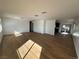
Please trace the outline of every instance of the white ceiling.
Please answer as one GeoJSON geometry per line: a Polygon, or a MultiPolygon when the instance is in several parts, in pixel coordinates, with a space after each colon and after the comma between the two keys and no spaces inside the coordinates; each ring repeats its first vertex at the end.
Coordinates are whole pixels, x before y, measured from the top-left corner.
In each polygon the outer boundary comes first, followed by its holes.
{"type": "Polygon", "coordinates": [[[78,17],[79,15],[79,0],[0,0],[0,12],[1,16],[3,13],[3,15],[8,14],[20,16],[23,16],[31,18],[38,18],[42,19],[49,18],[59,19],[64,18],[69,18],[78,17]],[[41,12],[45,12],[43,11],[48,12],[46,14],[42,14],[41,12]],[[33,16],[35,15],[40,15],[37,17],[33,16]]]}

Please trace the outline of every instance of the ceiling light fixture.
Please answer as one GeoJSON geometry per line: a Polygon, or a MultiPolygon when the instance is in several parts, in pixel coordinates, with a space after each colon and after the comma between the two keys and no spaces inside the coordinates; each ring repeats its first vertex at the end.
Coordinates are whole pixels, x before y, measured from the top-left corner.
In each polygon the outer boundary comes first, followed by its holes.
{"type": "Polygon", "coordinates": [[[33,16],[38,17],[40,15],[35,15],[33,16]]]}
{"type": "Polygon", "coordinates": [[[48,12],[45,11],[40,13],[45,14],[48,12]]]}

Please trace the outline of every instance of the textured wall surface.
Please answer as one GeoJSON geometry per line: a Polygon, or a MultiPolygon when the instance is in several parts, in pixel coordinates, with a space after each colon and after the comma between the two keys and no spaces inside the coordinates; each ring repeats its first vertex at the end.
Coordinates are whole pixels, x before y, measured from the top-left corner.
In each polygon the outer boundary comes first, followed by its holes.
{"type": "Polygon", "coordinates": [[[3,34],[13,34],[15,32],[29,32],[29,21],[28,21],[24,19],[17,19],[7,18],[3,18],[2,20],[3,30],[3,34]]]}

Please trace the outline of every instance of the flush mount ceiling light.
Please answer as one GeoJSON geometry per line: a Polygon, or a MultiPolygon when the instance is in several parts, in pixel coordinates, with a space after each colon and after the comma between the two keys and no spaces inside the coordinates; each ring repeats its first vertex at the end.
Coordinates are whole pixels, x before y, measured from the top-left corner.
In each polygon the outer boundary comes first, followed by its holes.
{"type": "Polygon", "coordinates": [[[45,11],[40,13],[45,14],[48,12],[45,11]]]}
{"type": "Polygon", "coordinates": [[[35,15],[33,16],[38,17],[40,15],[35,15]]]}

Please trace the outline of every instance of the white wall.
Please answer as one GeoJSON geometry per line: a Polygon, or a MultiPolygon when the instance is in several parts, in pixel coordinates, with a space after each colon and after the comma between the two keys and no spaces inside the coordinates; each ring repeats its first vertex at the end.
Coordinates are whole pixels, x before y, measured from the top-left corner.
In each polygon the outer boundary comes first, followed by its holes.
{"type": "Polygon", "coordinates": [[[33,28],[34,26],[33,30],[34,32],[43,33],[44,33],[44,20],[33,20],[33,28]]]}
{"type": "MultiPolygon", "coordinates": [[[[2,19],[3,30],[3,34],[12,34],[16,31],[17,32],[21,32],[19,33],[24,32],[29,32],[29,21],[25,19],[18,19],[6,17],[2,19]]],[[[33,27],[34,27],[33,30],[34,32],[43,33],[48,33],[46,34],[54,35],[55,25],[55,20],[33,20],[33,24],[34,22],[33,27]]]]}
{"type": "Polygon", "coordinates": [[[35,20],[33,21],[34,25],[34,32],[42,33],[51,34],[49,35],[54,35],[55,27],[55,20],[35,20]]]}
{"type": "Polygon", "coordinates": [[[0,21],[0,42],[1,44],[3,34],[2,33],[2,27],[1,18],[0,21]]]}
{"type": "Polygon", "coordinates": [[[79,59],[79,37],[74,37],[73,41],[74,41],[75,48],[77,55],[77,59],[79,59]]]}
{"type": "Polygon", "coordinates": [[[3,34],[12,34],[16,31],[17,32],[29,32],[29,21],[28,21],[25,19],[21,19],[9,18],[7,17],[2,19],[3,30],[3,34]]]}
{"type": "Polygon", "coordinates": [[[54,35],[55,27],[55,20],[45,20],[45,33],[52,35],[54,35]]]}
{"type": "Polygon", "coordinates": [[[78,23],[76,24],[75,25],[73,29],[73,39],[76,51],[78,58],[79,59],[79,24],[78,23]]]}

